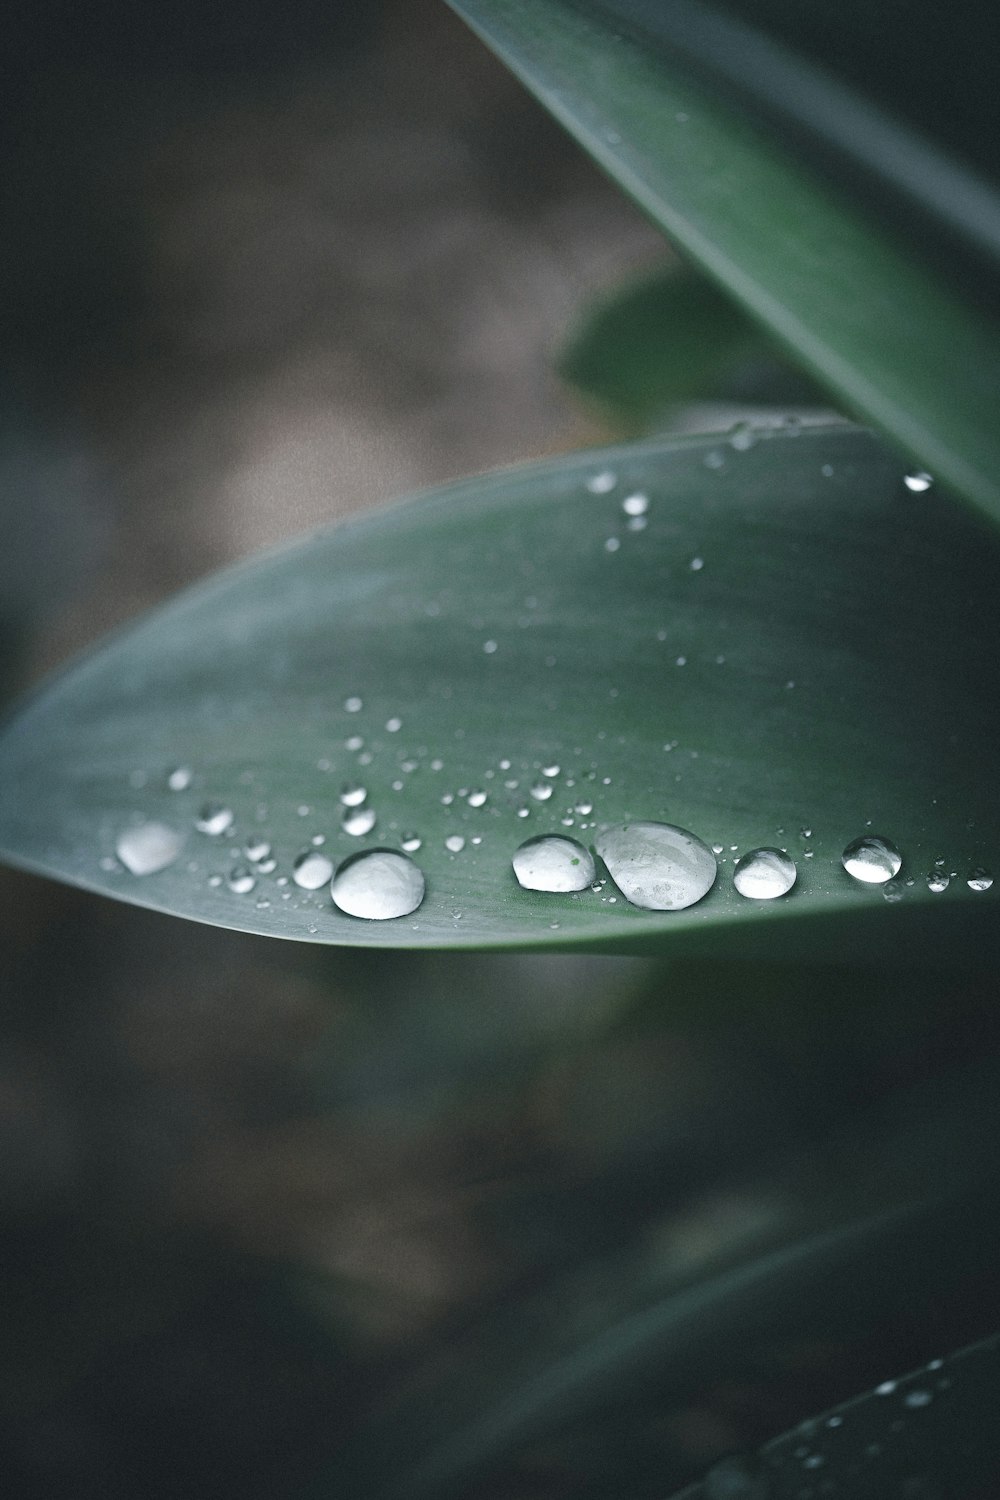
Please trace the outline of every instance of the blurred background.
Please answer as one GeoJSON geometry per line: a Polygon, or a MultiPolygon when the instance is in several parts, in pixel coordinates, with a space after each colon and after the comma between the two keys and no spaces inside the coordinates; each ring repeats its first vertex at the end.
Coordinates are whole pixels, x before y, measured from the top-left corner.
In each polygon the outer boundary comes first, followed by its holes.
{"type": "MultiPolygon", "coordinates": [[[[313,952],[177,922],[4,871],[0,873],[0,1253],[5,1335],[0,1353],[4,1493],[29,1498],[470,1495],[504,1497],[663,1496],[707,1467],[883,1377],[987,1332],[997,1299],[989,1258],[997,1024],[989,977],[837,970],[663,964],[627,959],[313,952]],[[787,1243],[814,1247],[748,1304],[724,1276],[787,1243]],[[679,1344],[671,1318],[694,1286],[722,1287],[679,1344]],[[900,1206],[935,1199],[946,1182],[965,1207],[914,1227],[900,1206]],[[886,1209],[890,1215],[837,1251],[821,1237],[886,1209]]],[[[0,392],[0,687],[5,701],[113,627],[212,569],[309,528],[452,477],[645,429],[726,426],[739,415],[812,414],[822,400],[698,282],[438,0],[150,7],[40,0],[13,19],[4,62],[0,269],[5,324],[0,392]]]]}

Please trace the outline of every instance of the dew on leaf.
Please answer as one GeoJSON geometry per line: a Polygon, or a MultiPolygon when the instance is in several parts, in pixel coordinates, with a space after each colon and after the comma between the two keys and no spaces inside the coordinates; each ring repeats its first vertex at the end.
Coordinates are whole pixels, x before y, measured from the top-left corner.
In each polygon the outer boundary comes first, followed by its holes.
{"type": "Polygon", "coordinates": [[[649,498],[644,492],[636,492],[629,495],[622,500],[622,509],[627,516],[632,517],[644,516],[647,512],[649,507],[649,498]]]}
{"type": "Polygon", "coordinates": [[[918,493],[923,493],[932,487],[934,481],[932,476],[924,470],[913,470],[904,475],[903,483],[909,492],[918,493]]]}
{"type": "Polygon", "coordinates": [[[184,791],[190,787],[193,777],[192,770],[184,765],[172,770],[167,777],[167,785],[170,790],[175,792],[184,791]]]}
{"type": "Polygon", "coordinates": [[[690,571],[696,572],[701,571],[704,567],[704,558],[697,556],[692,558],[689,564],[690,571]]]}
{"type": "Polygon", "coordinates": [[[605,542],[605,550],[611,553],[617,552],[620,548],[621,544],[620,538],[616,536],[610,536],[605,542]]]}
{"type": "Polygon", "coordinates": [[[586,482],[586,487],[589,492],[595,494],[607,494],[616,486],[617,478],[613,471],[603,470],[591,476],[586,482]]]}
{"type": "Polygon", "coordinates": [[[356,808],[348,808],[344,812],[341,825],[344,832],[355,837],[363,836],[372,830],[376,821],[376,814],[373,808],[363,806],[356,808]]]}
{"type": "Polygon", "coordinates": [[[902,863],[900,852],[891,841],[881,835],[867,835],[855,839],[845,847],[840,859],[846,872],[859,882],[883,884],[898,874],[902,863]]]}
{"type": "Polygon", "coordinates": [[[911,1409],[919,1409],[930,1405],[933,1399],[932,1393],[924,1389],[913,1389],[906,1394],[904,1398],[904,1404],[911,1409]]]}
{"type": "Polygon", "coordinates": [[[345,807],[354,808],[361,806],[366,800],[368,795],[366,787],[358,783],[348,783],[343,786],[340,795],[340,801],[345,807]]]}
{"type": "Polygon", "coordinates": [[[334,866],[328,856],[315,849],[311,849],[300,854],[294,862],[292,877],[296,885],[305,890],[316,890],[327,884],[332,878],[334,866]]]}
{"type": "Polygon", "coordinates": [[[512,859],[513,869],[519,883],[525,889],[549,892],[565,892],[582,891],[591,885],[595,877],[594,860],[586,848],[570,837],[557,835],[543,835],[525,841],[515,852],[512,859]]]}
{"type": "Polygon", "coordinates": [[[363,707],[363,701],[359,696],[351,695],[344,702],[344,708],[347,713],[355,713],[360,712],[363,707]]]}
{"type": "Polygon", "coordinates": [[[746,898],[757,900],[770,900],[785,895],[795,884],[797,873],[794,861],[783,851],[769,847],[761,847],[748,852],[738,860],[733,875],[733,883],[737,891],[746,898]]]}
{"type": "Polygon", "coordinates": [[[717,874],[716,858],[706,844],[693,833],[671,824],[645,821],[623,825],[606,831],[596,840],[596,848],[621,892],[633,905],[656,910],[679,910],[694,904],[705,896],[714,884],[717,874]]]}
{"type": "Polygon", "coordinates": [[[537,801],[542,802],[547,801],[553,796],[553,787],[548,781],[538,781],[531,786],[530,791],[530,795],[537,801]]]}
{"type": "Polygon", "coordinates": [[[227,885],[230,891],[236,894],[243,895],[248,894],[253,891],[256,885],[256,878],[250,869],[246,866],[237,866],[232,869],[227,877],[227,885]]]}
{"type": "Polygon", "coordinates": [[[201,832],[213,837],[218,837],[225,833],[232,827],[234,820],[234,815],[231,809],[221,802],[206,802],[201,808],[195,822],[195,827],[201,832]]]}
{"type": "Polygon", "coordinates": [[[271,844],[265,840],[260,838],[252,838],[245,846],[243,852],[245,856],[251,863],[256,864],[267,860],[271,853],[271,844]]]}
{"type": "Polygon", "coordinates": [[[402,727],[402,720],[397,716],[392,716],[386,721],[385,726],[386,731],[390,733],[397,733],[402,727]]]}
{"type": "Polygon", "coordinates": [[[967,878],[967,884],[970,890],[981,892],[989,891],[994,883],[993,877],[985,868],[978,867],[970,872],[967,878]]]}
{"type": "Polygon", "coordinates": [[[483,806],[487,800],[487,793],[482,790],[476,789],[469,792],[467,799],[469,806],[475,808],[483,806]]]}
{"type": "Polygon", "coordinates": [[[495,654],[498,649],[498,644],[496,640],[492,639],[488,639],[483,644],[482,648],[484,653],[490,655],[495,654]]]}
{"type": "Polygon", "coordinates": [[[930,871],[925,879],[929,890],[933,893],[940,893],[946,890],[950,882],[950,877],[948,873],[941,869],[935,868],[930,871]]]}
{"type": "Polygon", "coordinates": [[[448,851],[452,853],[459,853],[465,848],[465,840],[463,836],[456,834],[446,836],[445,842],[445,846],[448,851]]]}
{"type": "Polygon", "coordinates": [[[143,876],[157,873],[172,864],[177,858],[184,844],[184,837],[181,833],[158,822],[150,821],[127,829],[120,834],[115,845],[115,852],[119,861],[134,875],[143,876]]]}
{"type": "Polygon", "coordinates": [[[385,848],[352,855],[340,865],[331,883],[331,894],[334,904],[347,915],[369,920],[388,920],[409,915],[419,907],[425,895],[425,880],[420,868],[406,855],[385,848]]]}

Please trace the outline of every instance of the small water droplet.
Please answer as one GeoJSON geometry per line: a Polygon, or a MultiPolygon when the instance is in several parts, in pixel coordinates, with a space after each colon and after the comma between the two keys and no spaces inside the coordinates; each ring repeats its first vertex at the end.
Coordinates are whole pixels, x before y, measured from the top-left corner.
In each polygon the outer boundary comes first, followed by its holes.
{"type": "Polygon", "coordinates": [[[820,471],[822,476],[826,478],[833,477],[835,471],[833,465],[827,463],[822,465],[820,471]]]}
{"type": "Polygon", "coordinates": [[[222,883],[222,876],[218,874],[212,874],[208,880],[208,885],[213,888],[218,888],[222,883]]]}
{"type": "Polygon", "coordinates": [[[913,1389],[906,1394],[904,1398],[904,1404],[911,1409],[919,1409],[930,1405],[933,1399],[932,1392],[922,1389],[913,1389]]]}
{"type": "Polygon", "coordinates": [[[469,806],[475,808],[483,806],[487,800],[487,793],[481,789],[476,789],[469,792],[467,799],[469,806]]]}
{"type": "Polygon", "coordinates": [[[924,470],[913,470],[904,475],[903,483],[909,492],[922,493],[931,488],[934,482],[932,476],[924,470]]]}
{"type": "Polygon", "coordinates": [[[725,465],[725,458],[721,451],[717,450],[711,450],[705,456],[703,460],[704,466],[711,470],[719,470],[725,465]]]}
{"type": "Polygon", "coordinates": [[[585,817],[590,815],[593,811],[593,804],[588,800],[581,800],[575,804],[574,811],[579,815],[585,817]]]}
{"type": "Polygon", "coordinates": [[[255,904],[256,909],[261,910],[269,909],[271,904],[269,899],[266,897],[260,897],[255,904]]]}
{"type": "Polygon", "coordinates": [[[843,1417],[839,1415],[833,1415],[827,1419],[826,1426],[830,1428],[837,1428],[843,1425],[843,1417]]]}
{"type": "Polygon", "coordinates": [[[689,569],[694,572],[701,571],[704,567],[704,558],[697,556],[692,558],[689,564],[689,569]]]}
{"type": "Polygon", "coordinates": [[[425,880],[420,868],[406,855],[385,848],[358,853],[348,858],[338,867],[331,884],[331,894],[334,904],[346,914],[368,920],[388,920],[410,915],[420,906],[425,894],[425,880]]]}
{"type": "Polygon", "coordinates": [[[351,752],[358,752],[363,748],[365,742],[363,737],[359,735],[351,735],[345,741],[345,748],[351,752]]]}
{"type": "Polygon", "coordinates": [[[887,1380],[878,1385],[875,1389],[875,1395],[885,1396],[893,1394],[897,1388],[897,1382],[894,1380],[887,1380]]]}
{"type": "Polygon", "coordinates": [[[648,517],[643,515],[630,517],[627,522],[627,527],[629,531],[636,532],[646,530],[648,523],[648,517]]]}
{"type": "Polygon", "coordinates": [[[167,783],[169,790],[176,792],[183,791],[190,787],[193,777],[193,771],[188,766],[181,766],[172,770],[167,777],[167,783]]]}
{"type": "Polygon", "coordinates": [[[621,545],[620,538],[611,535],[605,542],[605,550],[611,553],[617,552],[621,545]]]}
{"type": "Polygon", "coordinates": [[[739,859],[733,872],[733,883],[737,891],[746,898],[757,900],[770,900],[785,895],[795,883],[797,875],[795,863],[788,855],[779,849],[764,847],[750,851],[739,859]]]}
{"type": "Polygon", "coordinates": [[[633,905],[656,910],[681,910],[701,900],[711,888],[717,876],[717,861],[709,847],[693,833],[673,825],[656,822],[636,822],[606,831],[596,841],[597,850],[622,893],[633,905]]]}
{"type": "Polygon", "coordinates": [[[488,639],[483,644],[482,648],[484,653],[490,655],[495,654],[498,649],[498,644],[496,640],[488,639]]]}
{"type": "Polygon", "coordinates": [[[344,832],[355,837],[363,836],[372,830],[376,821],[376,814],[373,808],[367,807],[345,809],[341,825],[344,832]]]}
{"type": "Polygon", "coordinates": [[[353,808],[361,806],[366,800],[368,795],[366,787],[358,783],[346,783],[342,789],[340,795],[340,801],[346,807],[353,808]]]}
{"type": "Polygon", "coordinates": [[[172,864],[178,857],[184,844],[183,834],[158,822],[146,822],[121,832],[114,848],[118,859],[133,875],[143,876],[157,873],[172,864]]]}
{"type": "Polygon", "coordinates": [[[312,810],[309,805],[304,803],[297,806],[297,815],[302,818],[309,816],[312,810]]]}
{"type": "Polygon", "coordinates": [[[950,882],[950,877],[948,873],[941,869],[935,868],[930,871],[925,879],[929,890],[934,893],[940,893],[946,890],[950,882]]]}
{"type": "Polygon", "coordinates": [[[862,883],[885,883],[898,874],[902,863],[900,852],[890,840],[880,835],[866,835],[856,839],[847,845],[842,854],[841,861],[848,874],[862,883]]]}
{"type": "Polygon", "coordinates": [[[758,435],[752,424],[745,422],[740,422],[735,425],[731,431],[729,438],[730,447],[739,452],[747,451],[756,445],[758,441],[758,435]]]}
{"type": "Polygon", "coordinates": [[[228,888],[235,894],[243,895],[251,893],[256,885],[256,878],[247,866],[236,866],[230,872],[227,878],[228,888]]]}
{"type": "Polygon", "coordinates": [[[385,726],[386,731],[390,733],[396,733],[400,731],[402,727],[402,721],[400,717],[396,716],[392,716],[386,721],[385,726]]]}
{"type": "Polygon", "coordinates": [[[326,838],[324,834],[319,833],[312,836],[310,841],[313,846],[320,847],[324,845],[326,841],[326,838]]]}
{"type": "Polygon", "coordinates": [[[568,836],[544,835],[527,840],[514,853],[512,863],[519,884],[525,889],[552,892],[582,891],[592,884],[596,874],[593,858],[583,845],[568,836]]]}
{"type": "Polygon", "coordinates": [[[422,846],[422,840],[420,836],[414,833],[404,833],[401,837],[400,841],[402,849],[409,853],[414,853],[422,846]]]}
{"type": "Polygon", "coordinates": [[[245,846],[243,852],[245,856],[251,863],[258,864],[268,858],[271,853],[271,844],[265,840],[258,838],[253,838],[245,846]]]}
{"type": "Polygon", "coordinates": [[[347,713],[355,713],[360,712],[363,707],[363,700],[358,696],[349,696],[344,702],[344,708],[347,713]]]}
{"type": "Polygon", "coordinates": [[[230,808],[219,802],[206,802],[200,810],[194,826],[201,832],[213,837],[219,837],[232,827],[234,820],[234,814],[230,808]]]}
{"type": "Polygon", "coordinates": [[[542,775],[548,778],[554,778],[560,776],[561,766],[557,763],[552,763],[542,768],[542,775]]]}
{"type": "Polygon", "coordinates": [[[257,868],[260,874],[268,874],[273,872],[276,868],[277,862],[273,855],[269,855],[257,863],[257,868]]]}
{"type": "Polygon", "coordinates": [[[897,880],[891,880],[883,884],[882,889],[882,893],[885,900],[890,903],[897,903],[903,899],[905,892],[904,884],[897,880]]]}
{"type": "Polygon", "coordinates": [[[543,781],[538,781],[533,784],[530,789],[530,795],[537,801],[542,802],[547,801],[553,796],[553,788],[550,783],[543,781]]]}
{"type": "Polygon", "coordinates": [[[454,834],[446,837],[445,842],[445,846],[448,851],[452,853],[459,853],[465,848],[465,838],[460,835],[454,834]]]}
{"type": "Polygon", "coordinates": [[[627,516],[638,517],[646,514],[649,507],[649,500],[647,494],[640,492],[635,492],[625,497],[622,501],[622,509],[627,516]]]}
{"type": "Polygon", "coordinates": [[[517,809],[517,816],[523,819],[529,817],[530,813],[530,809],[526,806],[522,806],[517,809]]]}
{"type": "Polygon", "coordinates": [[[586,482],[586,489],[593,494],[607,494],[616,486],[617,478],[613,471],[603,470],[591,476],[586,482]]]}
{"type": "Polygon", "coordinates": [[[314,849],[311,849],[300,854],[293,863],[293,879],[296,885],[305,890],[315,890],[321,888],[333,877],[334,865],[328,856],[314,849]]]}
{"type": "Polygon", "coordinates": [[[970,872],[967,878],[967,884],[970,889],[977,892],[984,892],[990,890],[994,882],[993,877],[985,868],[977,867],[970,872]]]}

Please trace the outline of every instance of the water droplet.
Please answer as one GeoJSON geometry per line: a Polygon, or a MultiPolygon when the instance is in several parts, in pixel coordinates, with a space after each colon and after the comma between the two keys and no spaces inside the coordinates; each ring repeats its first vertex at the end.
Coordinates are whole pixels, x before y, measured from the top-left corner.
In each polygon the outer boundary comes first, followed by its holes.
{"type": "Polygon", "coordinates": [[[308,804],[299,804],[297,808],[297,815],[303,818],[309,816],[312,810],[308,804]]]}
{"type": "Polygon", "coordinates": [[[202,807],[195,821],[195,826],[197,830],[210,836],[217,837],[222,835],[232,827],[234,820],[234,815],[231,809],[219,802],[207,802],[202,807]]]}
{"type": "Polygon", "coordinates": [[[342,789],[340,795],[340,801],[346,807],[353,808],[361,806],[367,799],[367,790],[363,785],[356,783],[346,783],[342,789]]]}
{"type": "Polygon", "coordinates": [[[364,746],[364,738],[359,735],[351,735],[345,741],[345,747],[348,751],[355,752],[360,751],[364,746]]]}
{"type": "Polygon", "coordinates": [[[747,451],[757,444],[758,436],[751,423],[740,422],[733,427],[729,437],[730,446],[738,452],[747,451]]]}
{"type": "Polygon", "coordinates": [[[269,842],[259,838],[253,838],[244,847],[244,855],[251,863],[258,864],[268,858],[271,853],[271,846],[269,842]]]}
{"type": "Polygon", "coordinates": [[[296,885],[305,890],[315,890],[325,885],[332,878],[334,867],[333,862],[324,854],[313,848],[300,854],[293,863],[293,879],[296,885]]]}
{"type": "Polygon", "coordinates": [[[548,778],[554,778],[560,776],[561,766],[557,763],[553,763],[542,768],[542,775],[548,778]]]}
{"type": "Polygon", "coordinates": [[[530,814],[530,809],[526,806],[522,806],[517,809],[517,816],[520,818],[527,818],[530,814]]]}
{"type": "Polygon", "coordinates": [[[184,837],[181,833],[158,822],[147,822],[125,830],[116,841],[115,850],[118,859],[133,875],[142,876],[157,873],[172,864],[177,858],[184,844],[184,837]]]}
{"type": "Polygon", "coordinates": [[[342,828],[345,833],[355,837],[363,836],[372,830],[376,821],[376,814],[373,808],[361,807],[354,809],[346,809],[342,819],[342,828]]]}
{"type": "Polygon", "coordinates": [[[875,1389],[875,1395],[885,1396],[893,1394],[897,1388],[897,1382],[894,1380],[887,1380],[878,1385],[875,1389]]]}
{"type": "Polygon", "coordinates": [[[586,848],[570,837],[555,835],[544,835],[527,840],[514,853],[512,861],[514,872],[520,885],[525,889],[552,892],[584,891],[595,880],[594,860],[586,848]]]}
{"type": "Polygon", "coordinates": [[[992,875],[985,869],[980,866],[970,872],[967,878],[967,885],[972,891],[983,892],[988,891],[994,883],[992,875]]]}
{"type": "Polygon", "coordinates": [[[477,789],[469,792],[467,799],[469,807],[477,808],[483,806],[487,800],[487,792],[477,789]]]}
{"type": "Polygon", "coordinates": [[[276,869],[277,861],[273,856],[270,855],[257,862],[257,868],[260,874],[270,874],[276,869]]]}
{"type": "Polygon", "coordinates": [[[924,470],[914,470],[904,475],[903,483],[909,492],[922,493],[931,488],[934,482],[932,476],[924,470]]]}
{"type": "Polygon", "coordinates": [[[886,883],[899,872],[902,862],[900,853],[892,842],[880,835],[866,835],[856,839],[847,845],[840,858],[844,868],[854,879],[864,883],[886,883]]]}
{"type": "Polygon", "coordinates": [[[625,825],[604,832],[596,841],[597,850],[622,893],[633,905],[656,910],[679,910],[694,904],[705,896],[715,882],[717,871],[717,860],[705,843],[691,832],[670,824],[645,821],[625,825]]]}
{"type": "Polygon", "coordinates": [[[417,852],[422,844],[422,840],[420,836],[414,833],[404,833],[401,837],[400,841],[402,849],[409,853],[417,852]]]}
{"type": "Polygon", "coordinates": [[[950,877],[948,873],[943,870],[935,868],[930,871],[925,879],[929,890],[934,893],[940,893],[947,889],[950,882],[950,877]]]}
{"type": "Polygon", "coordinates": [[[390,733],[397,733],[402,727],[402,720],[397,716],[392,716],[386,721],[385,726],[386,731],[390,733]]]}
{"type": "Polygon", "coordinates": [[[326,843],[326,838],[324,834],[319,833],[314,835],[313,835],[310,841],[313,846],[320,847],[326,843]]]}
{"type": "Polygon", "coordinates": [[[334,904],[346,914],[369,920],[386,920],[411,915],[420,905],[425,895],[425,879],[419,867],[404,854],[385,849],[377,849],[351,856],[340,865],[331,883],[331,893],[334,904]]]}
{"type": "Polygon", "coordinates": [[[692,558],[689,564],[689,569],[696,572],[701,571],[704,567],[704,558],[697,556],[692,558]]]}
{"type": "Polygon", "coordinates": [[[645,530],[648,524],[648,516],[636,516],[630,517],[626,523],[629,530],[635,532],[645,530]]]}
{"type": "Polygon", "coordinates": [[[465,848],[465,840],[463,836],[455,834],[446,837],[445,842],[445,846],[447,850],[453,853],[459,853],[465,848]]]}
{"type": "Polygon", "coordinates": [[[536,801],[543,802],[549,800],[553,794],[553,788],[550,783],[543,781],[538,781],[531,786],[530,790],[530,794],[536,801]]]}
{"type": "Polygon", "coordinates": [[[347,713],[355,713],[360,712],[363,707],[363,702],[361,698],[357,696],[349,696],[344,702],[344,708],[347,713]]]}
{"type": "Polygon", "coordinates": [[[589,816],[593,811],[593,804],[588,800],[581,800],[575,804],[574,811],[581,816],[589,816]]]}
{"type": "Polygon", "coordinates": [[[682,655],[676,658],[676,662],[675,664],[679,667],[683,667],[687,664],[687,660],[686,656],[682,655]]]}
{"type": "Polygon", "coordinates": [[[621,543],[619,538],[615,536],[610,536],[605,542],[605,550],[612,554],[619,550],[621,543]]]}
{"type": "Polygon", "coordinates": [[[245,866],[236,866],[230,872],[227,878],[227,884],[229,889],[236,894],[243,895],[251,893],[256,886],[256,879],[253,873],[245,866]]]}
{"type": "Polygon", "coordinates": [[[718,470],[724,467],[725,461],[724,455],[718,450],[711,450],[703,459],[704,466],[712,470],[718,470]]]}
{"type": "Polygon", "coordinates": [[[896,903],[902,900],[905,893],[905,889],[903,883],[897,880],[891,880],[883,884],[882,889],[882,893],[885,900],[890,903],[896,903]]]}
{"type": "Polygon", "coordinates": [[[208,880],[208,885],[213,888],[218,888],[222,883],[222,876],[218,874],[212,874],[208,880]]]}
{"type": "Polygon", "coordinates": [[[647,494],[640,492],[636,492],[629,495],[622,500],[622,509],[627,516],[638,517],[646,514],[649,507],[649,500],[647,494]]]}
{"type": "Polygon", "coordinates": [[[176,792],[183,791],[190,787],[193,777],[193,771],[188,767],[182,766],[174,769],[167,775],[167,783],[169,790],[176,792]]]}
{"type": "Polygon", "coordinates": [[[771,900],[786,894],[795,883],[797,874],[795,863],[785,852],[774,848],[762,847],[753,850],[742,856],[736,864],[733,876],[733,885],[742,896],[757,900],[771,900]]]}
{"type": "Polygon", "coordinates": [[[490,639],[485,641],[482,648],[484,653],[490,655],[495,654],[498,649],[498,644],[496,640],[490,639]]]}
{"type": "Polygon", "coordinates": [[[925,1407],[931,1404],[933,1397],[932,1392],[922,1389],[913,1389],[906,1394],[904,1398],[904,1404],[911,1409],[917,1409],[925,1407]]]}
{"type": "Polygon", "coordinates": [[[586,482],[586,489],[593,494],[605,494],[611,491],[617,483],[617,476],[611,470],[603,470],[591,476],[586,482]]]}

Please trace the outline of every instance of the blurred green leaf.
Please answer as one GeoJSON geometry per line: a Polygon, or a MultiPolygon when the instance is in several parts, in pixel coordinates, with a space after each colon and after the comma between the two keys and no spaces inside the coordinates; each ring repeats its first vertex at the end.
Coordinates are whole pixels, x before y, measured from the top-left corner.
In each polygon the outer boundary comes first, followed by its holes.
{"type": "Polygon", "coordinates": [[[892,211],[891,176],[902,197],[920,200],[920,212],[950,219],[946,229],[987,253],[999,215],[994,193],[921,141],[908,128],[865,111],[849,90],[823,91],[824,141],[856,153],[878,137],[878,163],[863,175],[856,201],[824,171],[811,171],[792,144],[796,132],[780,122],[806,117],[823,80],[782,54],[777,77],[760,63],[752,33],[734,51],[732,31],[703,5],[657,7],[633,3],[585,7],[567,0],[450,0],[455,9],[655,222],[850,411],[871,421],[913,458],[995,519],[1000,518],[1000,427],[996,420],[996,392],[1000,385],[1000,335],[994,318],[970,292],[965,263],[925,260],[920,236],[901,232],[892,211]],[[754,102],[772,99],[780,125],[770,127],[739,104],[733,78],[752,75],[754,102]]]}
{"type": "Polygon", "coordinates": [[[632,280],[606,297],[585,315],[561,352],[556,366],[563,379],[600,405],[628,431],[639,432],[649,428],[670,406],[708,396],[724,400],[741,384],[736,400],[753,400],[744,380],[747,369],[755,371],[758,384],[766,380],[765,393],[771,393],[779,381],[784,405],[822,404],[822,397],[804,377],[795,374],[738,306],[704,277],[673,265],[632,280]]]}
{"type": "Polygon", "coordinates": [[[996,865],[1000,553],[935,491],[911,495],[894,460],[866,432],[846,427],[652,443],[577,455],[469,481],[357,520],[226,572],[188,592],[71,668],[22,708],[0,737],[0,830],[9,862],[144,906],[240,930],[333,944],[450,947],[515,946],[643,951],[666,943],[719,954],[837,953],[848,930],[854,951],[995,942],[997,891],[970,892],[964,878],[971,866],[996,865]],[[590,842],[603,827],[642,818],[678,823],[726,851],[715,889],[684,912],[641,911],[606,889],[554,896],[520,889],[509,862],[522,839],[552,830],[590,842]],[[334,864],[362,848],[399,845],[414,832],[428,895],[413,917],[373,924],[334,911],[327,890],[301,891],[290,879],[294,860],[318,838],[334,864]],[[897,841],[914,884],[895,905],[847,878],[838,861],[843,846],[872,827],[897,841]],[[730,884],[734,850],[786,844],[798,861],[799,881],[790,895],[765,904],[741,899],[730,884]],[[150,820],[172,831],[182,847],[169,867],[140,877],[115,862],[122,832],[150,820]],[[363,784],[378,822],[363,838],[341,831],[340,790],[346,782],[363,784]],[[252,870],[254,889],[237,894],[226,880],[255,840],[271,844],[276,867],[252,870]],[[233,825],[214,837],[194,827],[206,800],[231,810],[233,825]],[[929,893],[924,877],[939,857],[958,876],[942,894],[929,893]],[[645,516],[627,516],[622,500],[637,493],[649,501],[645,516]],[[188,767],[191,784],[171,791],[167,774],[188,767]]]}

